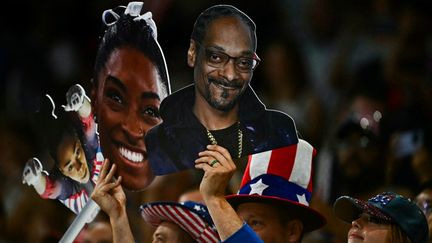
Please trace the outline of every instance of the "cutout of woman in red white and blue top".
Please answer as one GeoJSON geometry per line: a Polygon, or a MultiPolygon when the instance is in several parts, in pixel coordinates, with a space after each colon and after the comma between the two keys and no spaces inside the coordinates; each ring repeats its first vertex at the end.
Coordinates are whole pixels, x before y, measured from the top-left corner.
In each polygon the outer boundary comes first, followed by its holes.
{"type": "MultiPolygon", "coordinates": [[[[97,180],[103,161],[103,157],[99,146],[98,137],[96,131],[96,124],[91,109],[90,99],[85,95],[85,91],[80,85],[76,84],[70,88],[66,95],[67,105],[63,107],[65,112],[61,112],[58,117],[53,113],[51,119],[45,124],[38,124],[44,126],[49,127],[49,131],[45,135],[49,152],[56,165],[49,174],[43,170],[42,164],[38,158],[34,157],[28,160],[23,171],[23,183],[33,186],[43,199],[58,199],[76,214],[80,212],[88,200],[90,195],[97,180]]],[[[54,103],[48,96],[53,106],[55,107],[54,103]]]]}

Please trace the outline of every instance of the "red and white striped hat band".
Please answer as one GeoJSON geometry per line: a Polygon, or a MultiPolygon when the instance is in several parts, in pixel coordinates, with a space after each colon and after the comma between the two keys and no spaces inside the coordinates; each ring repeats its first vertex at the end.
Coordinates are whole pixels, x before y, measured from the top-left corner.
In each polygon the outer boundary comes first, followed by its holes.
{"type": "Polygon", "coordinates": [[[235,207],[244,202],[270,202],[280,204],[289,207],[293,207],[302,212],[303,221],[308,223],[305,227],[305,232],[310,231],[325,225],[325,219],[321,214],[309,207],[312,194],[312,161],[316,154],[316,150],[306,141],[299,139],[299,142],[296,144],[251,155],[248,158],[248,163],[244,173],[239,192],[235,195],[230,195],[225,198],[235,207]],[[312,224],[308,221],[314,221],[312,224]]]}
{"type": "Polygon", "coordinates": [[[180,203],[174,202],[154,202],[145,204],[140,207],[140,211],[142,216],[146,222],[155,227],[156,227],[164,221],[175,223],[191,236],[195,241],[204,243],[207,242],[213,243],[220,242],[218,234],[209,214],[206,207],[204,205],[190,201],[180,203]]]}

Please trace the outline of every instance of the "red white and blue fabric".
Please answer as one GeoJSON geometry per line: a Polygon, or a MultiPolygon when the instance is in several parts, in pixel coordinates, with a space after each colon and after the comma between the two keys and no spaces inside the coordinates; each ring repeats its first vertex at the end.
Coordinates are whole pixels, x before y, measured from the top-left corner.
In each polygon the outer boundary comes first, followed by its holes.
{"type": "Polygon", "coordinates": [[[253,202],[257,203],[266,202],[285,207],[296,211],[296,215],[302,220],[304,227],[304,232],[309,232],[321,227],[326,223],[326,219],[317,211],[309,207],[312,194],[312,163],[317,151],[306,141],[299,139],[298,143],[292,145],[271,150],[260,153],[249,155],[248,159],[248,163],[244,173],[239,192],[235,195],[228,195],[226,198],[230,204],[236,208],[240,204],[248,202],[253,202]]]}
{"type": "Polygon", "coordinates": [[[311,198],[312,190],[312,160],[316,153],[316,151],[310,144],[300,138],[297,144],[260,153],[249,156],[248,163],[242,181],[238,195],[252,195],[256,194],[262,196],[269,196],[296,202],[308,206],[311,198]]]}
{"type": "MultiPolygon", "coordinates": [[[[69,208],[72,211],[76,214],[78,214],[83,208],[86,204],[89,198],[91,191],[89,192],[84,188],[81,189],[81,190],[72,194],[66,199],[65,200],[59,199],[59,201],[69,208]]],[[[96,154],[96,158],[93,161],[93,165],[91,173],[91,180],[95,185],[97,181],[103,164],[104,158],[100,149],[99,147],[98,150],[96,154]]]]}
{"type": "MultiPolygon", "coordinates": [[[[62,176],[59,178],[54,179],[49,176],[46,177],[46,184],[44,192],[40,195],[43,198],[59,199],[58,200],[76,214],[80,212],[87,202],[95,184],[97,183],[104,159],[99,143],[99,139],[96,131],[97,129],[93,114],[92,112],[87,118],[79,116],[83,131],[85,135],[84,141],[81,141],[87,152],[88,150],[90,154],[96,153],[92,160],[88,165],[90,169],[91,180],[85,184],[82,184],[70,178],[62,176]]],[[[86,152],[86,158],[88,157],[86,152]]]]}
{"type": "Polygon", "coordinates": [[[213,243],[220,242],[218,234],[209,214],[207,209],[204,205],[190,201],[180,203],[172,202],[154,202],[145,204],[140,207],[141,214],[145,221],[151,225],[156,227],[164,221],[172,222],[176,224],[191,236],[196,242],[208,242],[213,243]]]}

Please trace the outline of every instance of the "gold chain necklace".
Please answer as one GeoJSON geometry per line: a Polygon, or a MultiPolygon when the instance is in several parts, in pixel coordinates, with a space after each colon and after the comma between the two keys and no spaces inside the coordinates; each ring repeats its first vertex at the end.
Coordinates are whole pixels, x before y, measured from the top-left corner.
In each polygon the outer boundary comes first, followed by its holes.
{"type": "MultiPolygon", "coordinates": [[[[243,134],[241,129],[240,128],[240,122],[237,122],[238,134],[238,154],[237,158],[241,158],[242,153],[243,139],[243,134]]],[[[207,128],[206,130],[208,139],[210,140],[211,144],[216,145],[217,145],[217,142],[215,138],[207,128]]]]}

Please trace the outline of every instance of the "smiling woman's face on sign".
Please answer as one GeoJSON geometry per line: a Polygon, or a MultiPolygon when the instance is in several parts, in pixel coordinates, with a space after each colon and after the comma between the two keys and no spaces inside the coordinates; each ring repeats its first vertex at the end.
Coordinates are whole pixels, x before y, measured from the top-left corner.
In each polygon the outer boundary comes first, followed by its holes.
{"type": "Polygon", "coordinates": [[[122,185],[128,190],[140,190],[145,188],[153,178],[147,159],[147,152],[144,140],[145,135],[149,129],[160,123],[159,108],[162,98],[161,83],[157,68],[143,53],[133,48],[123,47],[113,51],[109,57],[106,64],[99,77],[98,86],[94,95],[94,106],[97,119],[102,151],[105,157],[117,165],[117,176],[123,176],[122,185]]]}

